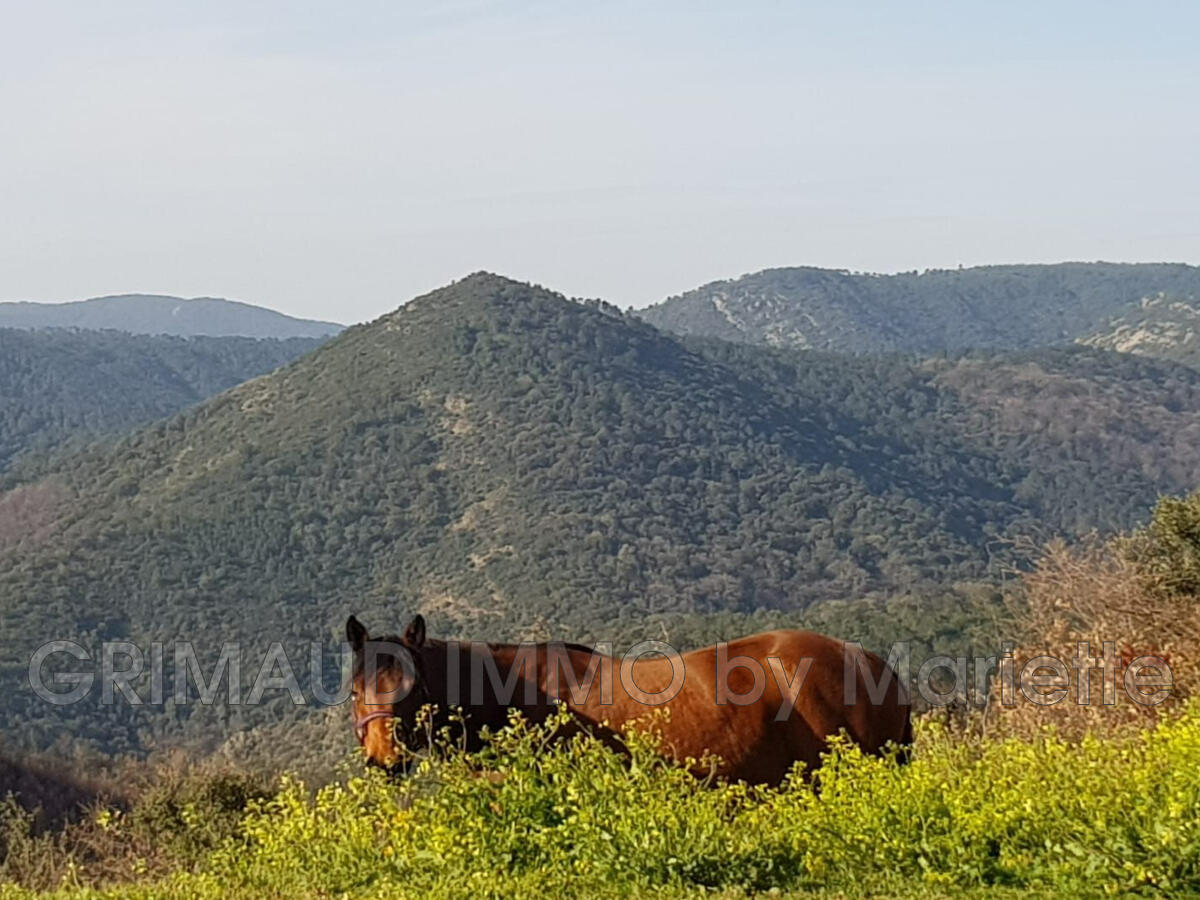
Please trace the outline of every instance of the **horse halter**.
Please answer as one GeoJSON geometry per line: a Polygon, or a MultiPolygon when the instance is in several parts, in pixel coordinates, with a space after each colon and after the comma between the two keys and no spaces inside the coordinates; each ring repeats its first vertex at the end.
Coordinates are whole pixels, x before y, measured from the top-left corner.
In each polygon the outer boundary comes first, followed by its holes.
{"type": "MultiPolygon", "coordinates": [[[[365,744],[368,724],[376,719],[395,718],[395,704],[386,704],[387,708],[369,712],[359,717],[355,717],[353,725],[356,736],[361,746],[365,744]]],[[[415,653],[412,654],[416,686],[419,687],[422,699],[426,703],[430,702],[430,696],[428,688],[425,682],[424,673],[415,653]]]]}
{"type": "Polygon", "coordinates": [[[360,745],[365,743],[367,732],[367,725],[374,720],[384,718],[390,718],[394,716],[394,712],[390,709],[386,710],[380,710],[368,713],[360,717],[356,717],[354,721],[354,730],[360,745]]]}

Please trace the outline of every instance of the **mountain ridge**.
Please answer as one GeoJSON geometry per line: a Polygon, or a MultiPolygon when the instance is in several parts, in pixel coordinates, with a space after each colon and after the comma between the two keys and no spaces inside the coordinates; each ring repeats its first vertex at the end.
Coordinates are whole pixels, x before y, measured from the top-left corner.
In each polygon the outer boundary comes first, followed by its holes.
{"type": "Polygon", "coordinates": [[[1186,367],[1086,348],[919,359],[897,355],[860,359],[675,337],[618,311],[496,276],[475,274],[410,302],[370,324],[353,326],[300,360],[113,442],[84,448],[52,466],[15,473],[0,490],[10,534],[0,550],[0,723],[32,745],[46,746],[67,727],[104,749],[141,752],[162,742],[217,739],[301,714],[283,698],[259,708],[80,706],[49,710],[21,686],[32,648],[47,640],[193,640],[207,663],[225,640],[258,652],[277,640],[303,661],[313,639],[331,647],[349,611],[386,623],[421,610],[437,633],[499,640],[536,636],[615,641],[662,627],[684,646],[753,628],[808,624],[877,644],[911,636],[959,647],[969,623],[969,583],[994,583],[998,564],[1019,565],[1012,541],[1029,533],[1064,534],[1125,527],[1158,496],[1199,482],[1200,374],[1186,367]]]}
{"type": "Polygon", "coordinates": [[[137,334],[166,334],[184,337],[327,338],[339,332],[345,327],[336,323],[297,318],[246,302],[210,297],[182,298],[169,295],[143,294],[118,294],[61,303],[8,302],[0,303],[0,327],[30,329],[53,328],[79,328],[93,330],[114,330],[137,334]]]}
{"type": "Polygon", "coordinates": [[[1200,298],[1200,268],[1181,263],[1061,263],[1042,265],[1000,265],[879,275],[809,267],[776,268],[711,283],[672,297],[638,312],[647,322],[670,331],[743,342],[850,353],[905,352],[935,353],[980,348],[1019,350],[1065,343],[1088,336],[1138,306],[1145,297],[1161,294],[1200,298]]]}

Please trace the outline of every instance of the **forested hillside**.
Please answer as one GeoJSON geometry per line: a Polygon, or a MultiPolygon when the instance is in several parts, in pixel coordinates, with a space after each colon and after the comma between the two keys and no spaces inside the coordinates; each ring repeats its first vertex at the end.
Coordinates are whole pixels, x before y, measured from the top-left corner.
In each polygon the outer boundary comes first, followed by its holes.
{"type": "Polygon", "coordinates": [[[44,453],[64,442],[117,433],[169,415],[246,380],[277,368],[320,346],[321,340],[297,338],[284,341],[241,338],[195,338],[133,336],[116,332],[59,330],[31,331],[0,329],[0,474],[23,452],[44,453]]]}
{"type": "Polygon", "coordinates": [[[278,338],[327,338],[339,332],[344,327],[335,323],[294,318],[263,307],[219,298],[184,298],[162,295],[126,294],[60,303],[0,302],[0,327],[33,329],[48,328],[79,328],[154,335],[278,338]]]}
{"type": "Polygon", "coordinates": [[[1114,318],[1093,332],[1079,339],[1079,343],[1102,348],[1178,361],[1200,369],[1200,300],[1194,296],[1187,299],[1165,294],[1159,294],[1144,299],[1134,308],[1114,318]]]}
{"type": "Polygon", "coordinates": [[[1151,507],[1159,492],[1179,492],[1200,483],[1200,374],[1190,368],[1086,348],[917,359],[897,356],[859,359],[672,337],[601,304],[573,302],[539,289],[481,273],[419,299],[370,325],[354,327],[295,364],[107,446],[80,452],[51,471],[17,470],[0,501],[9,530],[0,537],[0,721],[28,744],[46,746],[65,729],[105,749],[143,749],[164,737],[212,738],[299,714],[282,696],[261,707],[78,705],[51,709],[23,686],[31,649],[50,639],[194,640],[211,657],[226,639],[259,653],[273,640],[297,650],[307,639],[334,641],[351,610],[373,623],[392,624],[419,609],[437,632],[492,639],[545,635],[590,640],[668,635],[682,645],[775,622],[807,623],[876,642],[911,637],[951,644],[969,632],[975,603],[1004,568],[1022,560],[1013,538],[1126,527],[1151,507]]]}
{"type": "MultiPolygon", "coordinates": [[[[1164,295],[1180,300],[1200,298],[1200,268],[1179,264],[1066,263],[1055,265],[1012,265],[878,275],[806,267],[771,269],[732,280],[714,282],[669,299],[640,313],[648,322],[674,332],[770,345],[856,353],[892,351],[939,352],[976,348],[1025,349],[1069,342],[1103,331],[1113,320],[1141,309],[1143,299],[1164,295]]],[[[1142,346],[1146,353],[1160,356],[1165,344],[1142,346]]]]}

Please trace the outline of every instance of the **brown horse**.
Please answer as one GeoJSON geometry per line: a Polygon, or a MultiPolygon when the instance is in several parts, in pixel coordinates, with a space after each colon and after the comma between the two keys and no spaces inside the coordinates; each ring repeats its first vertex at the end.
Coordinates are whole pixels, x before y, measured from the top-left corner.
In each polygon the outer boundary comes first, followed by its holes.
{"type": "Polygon", "coordinates": [[[619,744],[619,732],[663,706],[670,712],[660,723],[663,753],[681,762],[706,756],[719,757],[717,777],[757,784],[777,785],[798,760],[811,772],[818,766],[828,738],[843,729],[866,752],[880,754],[888,744],[907,746],[912,737],[907,690],[882,658],[839,640],[806,631],[771,631],[680,655],[663,646],[647,647],[645,655],[619,658],[577,644],[493,644],[428,640],[423,618],[417,615],[403,635],[373,640],[354,616],[347,621],[347,636],[355,655],[351,702],[356,734],[370,762],[390,768],[402,765],[427,742],[429,729],[417,727],[417,712],[426,703],[435,707],[433,729],[452,724],[451,710],[460,710],[457,737],[470,751],[481,747],[480,729],[504,727],[510,708],[518,708],[533,722],[543,721],[562,702],[582,726],[619,744]]]}

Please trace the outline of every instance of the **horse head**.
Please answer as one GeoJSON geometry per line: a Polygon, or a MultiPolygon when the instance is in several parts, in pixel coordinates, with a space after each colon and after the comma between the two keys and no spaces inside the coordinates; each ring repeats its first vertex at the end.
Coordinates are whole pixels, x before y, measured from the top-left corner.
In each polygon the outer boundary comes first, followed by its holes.
{"type": "Polygon", "coordinates": [[[422,735],[418,713],[430,699],[421,653],[426,644],[426,626],[422,616],[417,615],[408,626],[403,636],[387,636],[373,640],[356,616],[350,616],[346,624],[347,638],[355,656],[351,686],[351,709],[354,731],[369,763],[389,769],[406,769],[416,752],[428,744],[428,735],[422,735]]]}

